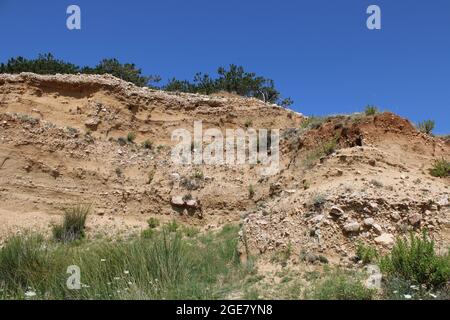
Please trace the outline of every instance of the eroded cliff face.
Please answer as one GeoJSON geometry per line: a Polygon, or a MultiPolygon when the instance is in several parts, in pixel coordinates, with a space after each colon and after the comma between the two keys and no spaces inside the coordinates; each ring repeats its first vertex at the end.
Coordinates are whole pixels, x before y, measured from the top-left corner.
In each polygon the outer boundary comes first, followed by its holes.
{"type": "Polygon", "coordinates": [[[156,216],[165,222],[173,219],[205,229],[215,228],[231,222],[241,222],[243,243],[253,252],[265,253],[291,246],[309,253],[327,255],[332,260],[351,259],[357,240],[387,249],[398,234],[427,229],[443,248],[449,242],[449,178],[433,178],[428,171],[435,159],[450,157],[450,147],[447,141],[420,133],[406,120],[390,113],[384,113],[373,116],[357,115],[332,117],[313,127],[301,129],[304,118],[301,114],[259,101],[226,94],[208,96],[171,93],[137,87],[110,76],[84,75],[41,76],[32,74],[0,75],[0,233],[2,237],[24,229],[48,230],[49,224],[60,219],[62,208],[80,203],[92,204],[92,213],[88,220],[88,234],[104,233],[113,236],[127,235],[144,228],[149,217],[156,216]],[[225,133],[226,129],[280,129],[280,171],[274,176],[262,176],[259,171],[263,165],[176,165],[171,162],[172,131],[182,128],[193,133],[195,121],[202,121],[203,129],[216,128],[225,133]]]}

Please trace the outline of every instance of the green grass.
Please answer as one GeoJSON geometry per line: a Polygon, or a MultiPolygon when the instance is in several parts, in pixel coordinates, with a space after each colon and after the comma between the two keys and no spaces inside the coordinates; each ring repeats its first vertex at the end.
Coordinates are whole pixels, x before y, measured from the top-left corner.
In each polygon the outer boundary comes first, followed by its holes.
{"type": "Polygon", "coordinates": [[[450,176],[450,161],[448,161],[444,159],[440,159],[435,161],[432,168],[430,170],[430,174],[435,177],[446,177],[450,176]]]}
{"type": "Polygon", "coordinates": [[[367,116],[371,116],[376,115],[379,111],[377,107],[375,106],[370,105],[365,108],[365,115],[367,116]]]}
{"type": "Polygon", "coordinates": [[[372,263],[376,261],[378,257],[378,253],[376,249],[375,248],[371,246],[365,245],[362,243],[358,243],[356,253],[357,258],[365,264],[367,264],[372,263]]]}
{"type": "Polygon", "coordinates": [[[150,229],[154,229],[158,227],[160,224],[159,220],[156,218],[152,217],[148,219],[147,222],[150,229]]]}
{"type": "Polygon", "coordinates": [[[320,278],[314,283],[313,287],[305,292],[305,299],[324,300],[370,300],[374,299],[375,291],[365,287],[362,282],[362,275],[352,272],[337,269],[328,272],[325,276],[320,278]]]}
{"type": "Polygon", "coordinates": [[[164,228],[160,231],[152,230],[153,234],[150,238],[140,237],[125,241],[87,240],[73,244],[65,244],[45,240],[42,236],[34,235],[17,236],[10,239],[0,251],[0,299],[24,299],[26,290],[36,292],[35,299],[214,299],[225,298],[231,291],[242,290],[240,286],[248,271],[246,267],[240,263],[237,251],[238,235],[239,227],[230,224],[218,232],[212,232],[187,238],[180,232],[170,232],[164,228]],[[66,286],[67,276],[67,267],[73,265],[80,266],[82,290],[69,290],[66,286]]]}
{"type": "Polygon", "coordinates": [[[83,239],[85,235],[85,225],[87,217],[90,211],[90,206],[86,205],[79,205],[74,207],[66,209],[64,213],[63,223],[59,225],[55,225],[52,227],[52,231],[54,239],[61,242],[71,242],[77,240],[83,239]]]}
{"type": "Polygon", "coordinates": [[[445,285],[450,279],[450,252],[443,256],[436,255],[434,242],[428,238],[425,232],[422,237],[415,236],[411,234],[409,241],[401,239],[397,241],[390,254],[381,258],[380,263],[381,271],[389,278],[398,278],[419,285],[424,285],[428,287],[437,287],[445,285]]]}
{"type": "Polygon", "coordinates": [[[131,143],[135,141],[134,140],[136,139],[136,134],[133,132],[129,132],[127,135],[127,141],[131,143]]]}

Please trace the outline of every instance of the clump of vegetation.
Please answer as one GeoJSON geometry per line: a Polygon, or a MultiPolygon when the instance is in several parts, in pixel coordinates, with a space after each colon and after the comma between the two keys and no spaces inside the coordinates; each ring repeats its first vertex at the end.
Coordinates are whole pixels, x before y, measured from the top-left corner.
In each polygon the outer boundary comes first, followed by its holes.
{"type": "Polygon", "coordinates": [[[22,122],[26,122],[35,125],[33,124],[37,124],[39,121],[40,120],[29,115],[23,114],[20,115],[18,115],[18,117],[22,122]]]}
{"type": "Polygon", "coordinates": [[[151,170],[150,172],[149,170],[147,184],[151,184],[152,180],[153,181],[155,173],[155,170],[151,170]]]}
{"type": "Polygon", "coordinates": [[[327,201],[327,197],[324,194],[320,193],[316,193],[318,194],[314,194],[312,198],[311,197],[310,205],[315,206],[313,207],[319,208],[323,206],[326,202],[327,201]]]}
{"type": "Polygon", "coordinates": [[[146,149],[152,149],[153,145],[153,144],[150,140],[146,140],[142,143],[142,147],[146,149]]]}
{"type": "Polygon", "coordinates": [[[64,213],[63,223],[60,225],[54,225],[52,230],[54,239],[58,241],[66,243],[71,242],[77,240],[83,239],[85,235],[85,225],[87,217],[90,211],[90,206],[86,205],[79,205],[72,208],[66,209],[64,213]]]}
{"type": "Polygon", "coordinates": [[[311,117],[304,118],[299,126],[303,129],[316,129],[320,127],[327,119],[326,117],[322,117],[310,116],[311,117]]]}
{"type": "Polygon", "coordinates": [[[196,179],[200,179],[200,180],[204,179],[204,175],[202,171],[198,170],[196,171],[195,172],[193,176],[196,179]]]}
{"type": "Polygon", "coordinates": [[[430,170],[430,174],[435,177],[446,177],[450,176],[450,161],[448,161],[443,158],[439,160],[437,160],[435,161],[432,168],[430,170]]]}
{"type": "Polygon", "coordinates": [[[365,245],[362,243],[358,243],[356,253],[357,258],[365,264],[367,264],[372,263],[376,261],[378,257],[378,253],[376,249],[375,248],[371,246],[365,245]]]}
{"type": "Polygon", "coordinates": [[[117,175],[119,177],[121,177],[123,172],[122,173],[122,169],[118,167],[115,169],[116,176],[117,175]]]}
{"type": "Polygon", "coordinates": [[[432,134],[433,131],[435,127],[435,121],[433,120],[425,120],[427,121],[420,122],[418,125],[419,131],[420,131],[427,134],[432,134]]]}
{"type": "Polygon", "coordinates": [[[308,168],[312,168],[318,159],[332,154],[336,151],[337,145],[339,138],[339,133],[338,135],[332,139],[324,143],[313,150],[309,153],[307,155],[304,161],[304,165],[308,168]]]}
{"type": "Polygon", "coordinates": [[[308,180],[304,179],[302,182],[303,189],[306,190],[310,188],[310,182],[308,180]]]}
{"type": "Polygon", "coordinates": [[[117,140],[119,144],[119,145],[123,146],[127,144],[127,139],[123,137],[119,137],[117,140]]]}
{"type": "Polygon", "coordinates": [[[67,127],[66,129],[69,134],[73,136],[77,135],[78,133],[78,129],[71,127],[67,127]]]}
{"type": "Polygon", "coordinates": [[[281,250],[277,251],[273,254],[271,258],[271,262],[273,262],[280,263],[283,267],[287,265],[287,263],[290,258],[292,254],[293,248],[292,250],[292,245],[290,242],[287,247],[281,250]]]}
{"type": "Polygon", "coordinates": [[[232,64],[228,67],[219,67],[217,70],[217,76],[213,77],[207,74],[197,73],[192,81],[172,79],[164,86],[157,86],[157,83],[161,81],[161,77],[157,75],[146,76],[142,74],[142,70],[132,63],[122,63],[116,59],[102,59],[95,67],[87,66],[83,67],[57,59],[50,53],[46,54],[41,54],[35,59],[29,59],[22,57],[11,58],[5,63],[0,63],[0,73],[6,73],[15,74],[23,72],[31,72],[39,74],[76,74],[80,73],[85,74],[109,74],[138,86],[156,88],[168,91],[173,91],[193,93],[210,94],[223,91],[236,94],[247,97],[253,97],[269,103],[277,103],[286,108],[294,103],[290,98],[282,98],[280,93],[276,88],[273,80],[245,71],[243,67],[232,64]]]}
{"type": "Polygon", "coordinates": [[[378,180],[374,179],[373,178],[370,182],[370,184],[378,188],[382,188],[384,186],[382,182],[378,180]]]}
{"type": "Polygon", "coordinates": [[[133,132],[129,132],[127,135],[127,141],[131,143],[133,143],[136,138],[136,134],[133,132]]]}
{"type": "Polygon", "coordinates": [[[154,229],[158,227],[160,223],[158,219],[153,217],[152,217],[148,219],[147,222],[150,229],[154,229]]]}
{"type": "Polygon", "coordinates": [[[179,228],[180,226],[176,220],[174,218],[171,222],[167,223],[164,227],[167,231],[172,233],[176,232],[179,228]]]}
{"type": "Polygon", "coordinates": [[[347,272],[339,269],[332,271],[323,278],[315,283],[312,289],[305,292],[305,298],[319,300],[372,300],[375,295],[375,291],[365,287],[362,282],[361,275],[351,272],[347,272]]]}
{"type": "Polygon", "coordinates": [[[261,100],[265,102],[276,103],[286,107],[294,102],[290,99],[282,99],[280,93],[275,87],[274,81],[257,75],[251,72],[246,72],[242,66],[231,64],[228,69],[223,67],[218,68],[216,77],[211,77],[209,74],[197,73],[192,83],[186,80],[180,80],[174,79],[170,80],[168,84],[161,89],[171,91],[208,94],[224,91],[247,97],[253,97],[261,100]]]}
{"type": "Polygon", "coordinates": [[[185,202],[193,199],[193,197],[191,193],[187,193],[189,194],[184,195],[182,199],[184,202],[185,200],[185,202]]]}
{"type": "Polygon", "coordinates": [[[50,53],[46,54],[39,54],[36,59],[27,59],[23,57],[10,58],[5,65],[5,63],[0,64],[0,73],[7,73],[14,74],[24,72],[31,72],[39,74],[48,74],[52,75],[57,74],[75,74],[79,73],[88,74],[110,74],[123,80],[133,83],[138,86],[146,86],[153,82],[160,82],[160,76],[143,76],[141,70],[131,63],[121,63],[116,59],[104,59],[98,63],[95,67],[82,67],[57,59],[50,53]]]}
{"type": "Polygon", "coordinates": [[[402,279],[418,285],[424,285],[433,287],[437,287],[446,284],[450,279],[450,252],[443,256],[438,256],[435,251],[434,242],[424,233],[422,237],[411,234],[409,241],[401,239],[397,241],[390,254],[381,258],[380,263],[381,270],[389,277],[402,279]]]}
{"type": "Polygon", "coordinates": [[[377,107],[372,105],[370,105],[365,108],[365,115],[367,116],[371,116],[375,115],[379,112],[377,107]]]}
{"type": "Polygon", "coordinates": [[[252,199],[254,197],[255,193],[255,189],[253,185],[251,183],[248,187],[249,199],[252,199]]]}

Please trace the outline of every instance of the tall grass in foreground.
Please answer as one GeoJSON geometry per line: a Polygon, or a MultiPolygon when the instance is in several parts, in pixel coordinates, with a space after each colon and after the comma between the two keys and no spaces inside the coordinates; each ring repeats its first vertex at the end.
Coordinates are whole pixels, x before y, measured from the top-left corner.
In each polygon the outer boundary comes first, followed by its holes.
{"type": "Polygon", "coordinates": [[[375,296],[375,290],[369,289],[364,286],[362,282],[362,275],[355,272],[352,272],[340,269],[328,271],[324,278],[320,279],[314,283],[313,287],[305,292],[305,299],[324,300],[372,300],[375,296]]]}
{"type": "Polygon", "coordinates": [[[22,299],[26,297],[25,292],[33,291],[35,299],[209,299],[224,298],[230,290],[238,286],[246,271],[240,264],[237,253],[238,226],[226,226],[220,232],[210,233],[187,239],[180,231],[171,232],[164,228],[157,230],[149,237],[138,237],[132,240],[112,242],[96,240],[90,242],[84,241],[73,244],[46,241],[41,236],[33,235],[17,236],[10,239],[0,251],[0,299],[22,299]],[[67,290],[66,281],[69,276],[66,272],[69,265],[76,265],[80,267],[82,288],[78,290],[67,290]]]}

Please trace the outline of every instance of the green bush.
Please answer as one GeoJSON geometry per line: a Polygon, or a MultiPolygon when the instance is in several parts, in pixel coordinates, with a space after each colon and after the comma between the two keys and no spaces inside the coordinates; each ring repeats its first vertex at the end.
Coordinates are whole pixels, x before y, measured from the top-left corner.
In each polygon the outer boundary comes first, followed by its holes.
{"type": "Polygon", "coordinates": [[[178,230],[180,226],[176,220],[174,218],[173,220],[165,225],[165,228],[167,231],[173,233],[178,231],[176,230],[178,230]]]}
{"type": "Polygon", "coordinates": [[[262,77],[250,72],[246,72],[242,66],[231,64],[228,68],[220,67],[217,71],[217,75],[215,78],[203,73],[197,73],[194,78],[193,83],[186,80],[178,80],[173,78],[162,90],[170,91],[209,94],[223,91],[237,94],[243,96],[256,98],[271,103],[278,103],[283,106],[290,106],[293,102],[290,98],[282,99],[279,92],[276,89],[273,80],[262,77]]]}
{"type": "Polygon", "coordinates": [[[127,141],[133,143],[136,138],[136,134],[133,132],[129,132],[127,135],[127,141]]]}
{"type": "Polygon", "coordinates": [[[150,140],[146,140],[142,143],[142,147],[146,149],[152,149],[153,145],[153,144],[150,140]]]}
{"type": "Polygon", "coordinates": [[[317,193],[313,195],[310,201],[310,206],[315,206],[313,207],[319,208],[323,206],[326,203],[327,199],[326,195],[325,195],[321,193],[317,193]]]}
{"type": "Polygon", "coordinates": [[[427,121],[420,122],[418,125],[419,131],[423,132],[427,134],[431,134],[435,127],[435,121],[431,120],[425,120],[427,121]]]}
{"type": "Polygon", "coordinates": [[[146,86],[150,83],[161,81],[159,76],[143,76],[141,70],[131,63],[121,63],[116,59],[104,59],[94,67],[81,67],[74,64],[65,62],[61,60],[55,59],[51,53],[46,54],[39,54],[37,59],[27,59],[23,57],[12,58],[8,60],[6,64],[0,64],[0,73],[6,73],[15,74],[23,72],[31,72],[39,74],[44,74],[53,75],[58,73],[61,74],[75,74],[79,73],[88,74],[109,74],[139,86],[146,86]]]}
{"type": "Polygon", "coordinates": [[[330,273],[323,279],[314,284],[312,289],[306,292],[305,296],[307,299],[324,300],[373,300],[376,291],[367,288],[363,285],[361,277],[358,274],[347,272],[340,270],[335,270],[330,273]]]}
{"type": "Polygon", "coordinates": [[[358,243],[357,248],[356,254],[357,258],[365,264],[367,264],[372,263],[376,261],[378,257],[378,253],[376,249],[373,247],[364,245],[363,243],[358,243]]]}
{"type": "Polygon", "coordinates": [[[160,223],[158,219],[153,217],[152,217],[148,219],[147,222],[150,229],[154,229],[158,227],[160,223]]]}
{"type": "Polygon", "coordinates": [[[445,285],[450,279],[450,254],[443,256],[438,256],[435,251],[434,242],[428,239],[427,235],[424,233],[422,238],[411,234],[409,241],[400,239],[397,241],[390,254],[381,258],[380,263],[380,267],[383,273],[392,278],[398,278],[406,280],[419,285],[436,286],[445,285]]]}
{"type": "Polygon", "coordinates": [[[375,106],[370,105],[366,107],[365,112],[366,116],[372,116],[378,113],[378,108],[375,106]]]}
{"type": "Polygon", "coordinates": [[[60,225],[54,225],[52,230],[55,240],[60,241],[65,243],[70,242],[84,238],[85,234],[85,227],[86,219],[90,211],[90,206],[77,205],[78,206],[71,208],[65,210],[64,214],[63,223],[60,225]]]}
{"type": "Polygon", "coordinates": [[[430,174],[435,177],[446,177],[450,176],[450,161],[448,161],[444,159],[440,159],[435,161],[432,168],[430,170],[430,174]]]}

